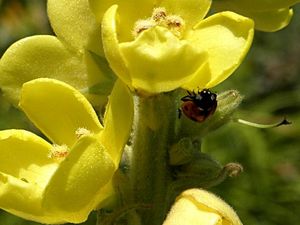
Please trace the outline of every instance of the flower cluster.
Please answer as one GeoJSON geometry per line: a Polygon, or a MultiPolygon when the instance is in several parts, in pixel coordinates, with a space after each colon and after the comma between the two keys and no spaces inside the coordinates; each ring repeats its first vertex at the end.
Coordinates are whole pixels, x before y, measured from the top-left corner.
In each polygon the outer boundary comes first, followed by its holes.
{"type": "MultiPolygon", "coordinates": [[[[292,15],[291,7],[300,0],[214,0],[161,0],[128,1],[110,0],[47,0],[48,16],[56,36],[46,35],[39,35],[26,38],[15,43],[5,52],[0,61],[0,85],[5,97],[24,111],[28,117],[47,138],[46,140],[31,132],[13,129],[0,131],[0,208],[23,218],[44,223],[79,223],[85,221],[90,212],[99,207],[103,207],[112,202],[115,195],[113,184],[113,178],[121,160],[122,152],[130,134],[133,121],[133,92],[143,97],[182,88],[188,90],[211,88],[225,80],[238,68],[251,46],[255,28],[266,31],[274,31],[282,28],[288,24],[292,15]],[[107,97],[104,89],[111,90],[102,125],[90,102],[94,105],[99,104],[100,95],[107,97]],[[211,8],[214,13],[206,17],[211,8]],[[97,86],[95,93],[91,90],[97,86]]],[[[242,224],[234,211],[224,202],[209,192],[199,189],[191,189],[182,193],[177,199],[163,225],[200,224],[226,224],[237,225],[242,224]]]]}
{"type": "Polygon", "coordinates": [[[112,185],[112,178],[119,164],[122,149],[127,140],[131,126],[132,116],[132,99],[127,88],[122,83],[117,82],[111,94],[104,119],[104,128],[100,123],[95,112],[90,104],[82,94],[72,87],[60,81],[44,78],[40,78],[24,84],[21,93],[20,106],[30,119],[47,137],[51,143],[32,133],[24,130],[0,130],[0,208],[24,218],[44,223],[63,223],[70,222],[77,223],[85,221],[90,212],[100,204],[108,204],[108,199],[113,198],[114,192],[112,185]],[[122,109],[122,114],[116,118],[113,114],[122,109]]]}

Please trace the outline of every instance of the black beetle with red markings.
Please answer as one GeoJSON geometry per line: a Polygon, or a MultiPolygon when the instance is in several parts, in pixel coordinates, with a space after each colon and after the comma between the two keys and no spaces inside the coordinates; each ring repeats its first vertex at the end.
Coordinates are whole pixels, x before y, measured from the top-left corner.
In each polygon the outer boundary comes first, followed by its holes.
{"type": "Polygon", "coordinates": [[[198,122],[202,122],[212,115],[213,115],[217,107],[217,94],[213,93],[207,89],[203,89],[202,91],[198,91],[197,93],[188,91],[188,95],[185,96],[181,98],[183,102],[179,111],[180,112],[179,117],[181,116],[181,111],[183,112],[185,116],[186,116],[192,120],[198,122]]]}

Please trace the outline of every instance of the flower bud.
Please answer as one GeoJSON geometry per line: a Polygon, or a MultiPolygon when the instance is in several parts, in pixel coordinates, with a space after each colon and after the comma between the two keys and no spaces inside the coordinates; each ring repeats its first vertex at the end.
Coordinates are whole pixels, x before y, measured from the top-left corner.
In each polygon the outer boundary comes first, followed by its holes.
{"type": "Polygon", "coordinates": [[[223,168],[220,164],[207,154],[203,153],[199,153],[195,155],[194,155],[193,159],[191,162],[181,166],[180,169],[177,174],[177,178],[189,178],[196,179],[202,182],[209,181],[215,179],[220,175],[221,171],[223,168]]]}
{"type": "Polygon", "coordinates": [[[185,224],[194,225],[216,225],[220,224],[233,225],[242,225],[242,224],[239,218],[232,208],[225,202],[223,200],[211,193],[202,189],[190,189],[185,191],[178,196],[167,217],[163,224],[164,225],[187,225],[185,224]]]}
{"type": "Polygon", "coordinates": [[[174,165],[174,166],[178,165],[182,165],[187,163],[191,161],[193,158],[194,147],[191,139],[189,138],[182,138],[180,141],[172,146],[169,152],[169,161],[170,165],[174,165]]]}
{"type": "Polygon", "coordinates": [[[187,137],[185,136],[196,137],[202,137],[210,132],[215,130],[231,121],[233,114],[241,102],[243,98],[238,91],[234,90],[229,90],[218,94],[217,99],[218,105],[216,110],[214,114],[209,118],[203,122],[199,123],[192,120],[188,118],[183,116],[181,121],[181,125],[180,136],[187,137]]]}

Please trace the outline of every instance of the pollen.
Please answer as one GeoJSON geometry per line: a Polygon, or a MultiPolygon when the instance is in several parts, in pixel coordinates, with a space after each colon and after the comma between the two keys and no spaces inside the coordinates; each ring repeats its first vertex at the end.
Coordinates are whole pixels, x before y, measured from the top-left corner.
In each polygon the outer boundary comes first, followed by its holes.
{"type": "Polygon", "coordinates": [[[79,138],[85,135],[90,135],[91,133],[91,131],[85,128],[81,127],[79,128],[75,131],[75,133],[77,138],[79,138]]]}
{"type": "Polygon", "coordinates": [[[172,27],[179,28],[184,26],[184,21],[180,16],[174,15],[170,15],[166,17],[166,22],[169,27],[172,27]]]}
{"type": "Polygon", "coordinates": [[[60,161],[64,159],[68,154],[69,153],[69,149],[68,149],[67,145],[63,144],[65,145],[60,145],[54,144],[50,150],[48,157],[52,159],[54,159],[60,161]]]}
{"type": "Polygon", "coordinates": [[[156,26],[155,21],[154,21],[150,19],[145,19],[147,20],[140,20],[136,21],[135,25],[134,26],[133,32],[132,32],[134,37],[135,37],[139,36],[137,35],[144,31],[150,28],[156,26]]]}
{"type": "Polygon", "coordinates": [[[144,19],[137,20],[134,26],[133,31],[133,35],[135,38],[141,33],[144,31],[156,26],[161,26],[166,28],[173,32],[175,36],[180,37],[181,33],[185,26],[185,22],[184,21],[180,16],[171,14],[168,14],[165,8],[163,7],[157,7],[159,8],[154,8],[151,17],[144,19]]]}
{"type": "Polygon", "coordinates": [[[153,10],[152,17],[151,17],[154,21],[159,22],[164,21],[167,15],[166,9],[162,7],[157,7],[159,8],[156,8],[153,10]]]}
{"type": "Polygon", "coordinates": [[[170,15],[166,17],[166,23],[169,29],[173,31],[173,32],[176,36],[180,36],[181,33],[185,26],[185,22],[184,21],[180,16],[174,15],[170,15]]]}

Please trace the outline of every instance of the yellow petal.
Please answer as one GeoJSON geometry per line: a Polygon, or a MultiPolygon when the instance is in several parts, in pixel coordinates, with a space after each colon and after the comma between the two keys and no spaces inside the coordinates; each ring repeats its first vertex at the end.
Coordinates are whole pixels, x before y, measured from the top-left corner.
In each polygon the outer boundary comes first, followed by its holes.
{"type": "Polygon", "coordinates": [[[208,61],[203,65],[203,66],[198,69],[191,79],[184,83],[181,87],[184,89],[192,91],[204,89],[210,81],[211,79],[211,73],[208,61]]]}
{"type": "Polygon", "coordinates": [[[184,191],[181,195],[181,197],[190,199],[192,201],[197,204],[198,207],[207,207],[219,213],[224,219],[228,221],[233,225],[240,225],[242,224],[239,218],[233,209],[225,202],[221,199],[215,195],[209,192],[202,189],[191,189],[184,191]]]}
{"type": "Polygon", "coordinates": [[[238,9],[249,12],[252,11],[268,11],[277,10],[283,8],[287,8],[300,2],[300,0],[216,0],[218,1],[213,1],[213,8],[226,10],[230,10],[234,11],[238,9]]]}
{"type": "Polygon", "coordinates": [[[3,173],[8,174],[17,178],[18,179],[23,180],[29,183],[33,183],[42,188],[47,184],[50,177],[53,174],[57,167],[57,163],[56,163],[51,159],[48,156],[52,147],[53,146],[38,136],[34,134],[24,130],[4,130],[0,132],[0,171],[3,173]]]}
{"type": "Polygon", "coordinates": [[[42,193],[50,178],[57,168],[58,164],[48,157],[48,155],[52,146],[43,139],[32,133],[22,130],[4,130],[0,132],[0,208],[20,217],[30,220],[32,220],[43,223],[60,223],[64,221],[48,215],[41,207],[42,193]]]}
{"type": "Polygon", "coordinates": [[[120,194],[116,193],[115,188],[114,179],[112,179],[100,190],[97,196],[95,196],[96,202],[98,202],[98,205],[94,208],[95,210],[103,208],[111,208],[112,206],[114,207],[116,202],[119,201],[119,195],[120,194]]]}
{"type": "Polygon", "coordinates": [[[280,30],[288,25],[293,15],[293,10],[288,8],[284,8],[280,9],[267,11],[253,12],[239,12],[243,15],[253,19],[255,23],[255,28],[262,31],[269,32],[274,32],[280,30]]]}
{"type": "Polygon", "coordinates": [[[97,138],[93,136],[83,136],[74,146],[65,160],[61,162],[59,167],[47,186],[44,194],[43,207],[52,214],[69,222],[78,223],[85,221],[87,219],[88,215],[98,204],[97,202],[99,194],[108,195],[112,193],[101,193],[102,189],[111,179],[116,169],[110,156],[107,152],[103,145],[99,142],[97,138]]]}
{"type": "Polygon", "coordinates": [[[288,25],[293,14],[291,9],[288,8],[300,2],[300,0],[274,0],[270,1],[266,0],[223,0],[221,1],[213,1],[213,5],[212,8],[218,11],[223,11],[228,10],[236,12],[247,17],[252,18],[255,22],[255,28],[262,31],[268,32],[272,32],[277,31],[283,28],[288,25]]]}
{"type": "Polygon", "coordinates": [[[87,71],[87,66],[92,65],[92,63],[86,61],[85,55],[80,56],[70,51],[54,36],[42,35],[38,36],[34,36],[23,39],[15,43],[5,52],[0,61],[0,84],[5,96],[9,98],[16,106],[19,101],[20,89],[24,83],[33,79],[44,77],[59,79],[79,89],[86,88],[101,81],[102,78],[100,70],[95,67],[91,70],[87,71]]]}
{"type": "Polygon", "coordinates": [[[143,90],[150,93],[156,93],[170,91],[179,87],[190,79],[197,70],[206,62],[207,54],[201,48],[194,48],[193,43],[190,44],[188,41],[179,39],[170,31],[166,28],[157,26],[142,32],[133,42],[121,43],[120,48],[130,72],[132,79],[132,83],[134,88],[143,90]]]}
{"type": "Polygon", "coordinates": [[[195,30],[187,34],[186,38],[194,48],[202,50],[205,49],[209,56],[208,57],[209,68],[211,80],[206,86],[208,88],[213,87],[227,78],[239,66],[249,49],[252,42],[254,30],[253,29],[254,25],[252,20],[231,12],[223,12],[215,14],[200,22],[195,28],[195,30]]]}
{"type": "Polygon", "coordinates": [[[47,0],[47,8],[48,14],[52,27],[59,39],[63,41],[77,51],[83,51],[83,49],[87,49],[92,51],[100,55],[103,55],[102,45],[100,36],[101,34],[100,27],[100,23],[97,23],[95,17],[89,7],[88,0],[47,0]]]}
{"type": "Polygon", "coordinates": [[[163,0],[161,4],[162,7],[165,7],[167,12],[173,14],[177,15],[183,18],[184,22],[185,20],[186,28],[188,29],[192,28],[194,25],[204,18],[210,8],[211,4],[211,0],[182,0],[178,1],[170,0],[163,0]]]}
{"type": "Polygon", "coordinates": [[[25,83],[23,86],[21,95],[20,106],[35,125],[54,143],[60,145],[65,144],[70,147],[74,144],[77,139],[76,131],[80,128],[84,128],[93,133],[98,133],[102,128],[95,112],[90,104],[82,94],[72,87],[60,81],[52,79],[41,78],[25,83]]]}
{"type": "Polygon", "coordinates": [[[221,216],[216,213],[208,211],[204,209],[198,208],[196,204],[194,204],[194,202],[184,198],[180,198],[172,207],[172,208],[167,218],[163,224],[164,225],[218,225],[223,225],[222,221],[221,216]]]}
{"type": "Polygon", "coordinates": [[[43,190],[38,186],[34,184],[25,182],[14,177],[0,172],[0,208],[19,217],[29,220],[35,221],[40,223],[55,224],[64,223],[65,221],[61,219],[54,215],[49,215],[46,211],[42,209],[41,204],[42,194],[43,190]]]}
{"type": "Polygon", "coordinates": [[[119,22],[120,24],[118,32],[118,39],[122,41],[127,41],[132,40],[133,37],[131,33],[135,22],[139,19],[143,19],[150,16],[153,8],[159,1],[147,0],[140,1],[132,0],[108,0],[110,1],[104,0],[101,1],[97,0],[89,0],[91,8],[95,15],[96,15],[97,21],[101,22],[104,14],[106,10],[110,7],[115,4],[119,6],[120,21],[119,22]]]}
{"type": "Polygon", "coordinates": [[[133,99],[132,95],[127,87],[119,80],[115,84],[111,94],[109,97],[109,101],[106,110],[104,118],[104,129],[101,133],[101,143],[105,146],[112,158],[116,166],[118,166],[122,153],[124,146],[128,140],[129,135],[131,130],[133,119],[133,99]]]}
{"type": "Polygon", "coordinates": [[[102,38],[104,50],[105,54],[110,66],[119,78],[130,87],[131,87],[131,80],[128,69],[127,69],[124,61],[121,54],[119,46],[119,42],[117,32],[117,12],[118,6],[114,5],[108,9],[105,13],[103,17],[102,26],[102,38]]]}
{"type": "Polygon", "coordinates": [[[200,189],[189,189],[180,194],[177,198],[175,203],[169,213],[163,225],[183,225],[187,224],[192,225],[219,225],[223,224],[238,225],[242,225],[242,224],[236,213],[234,211],[228,204],[213,194],[207,191],[200,189]]]}

